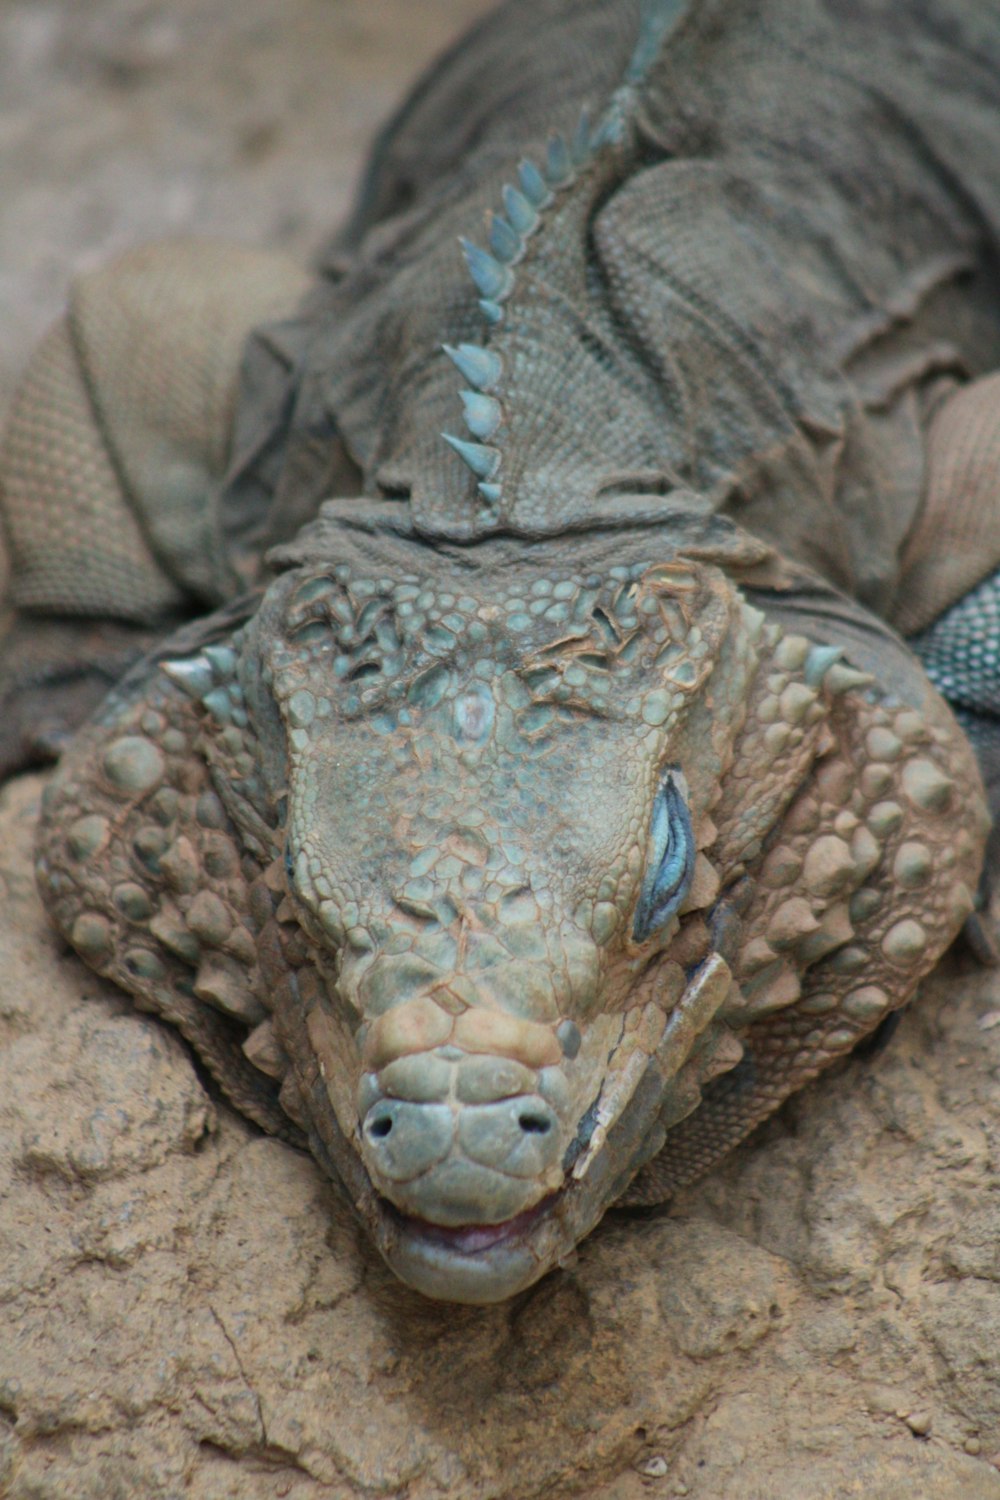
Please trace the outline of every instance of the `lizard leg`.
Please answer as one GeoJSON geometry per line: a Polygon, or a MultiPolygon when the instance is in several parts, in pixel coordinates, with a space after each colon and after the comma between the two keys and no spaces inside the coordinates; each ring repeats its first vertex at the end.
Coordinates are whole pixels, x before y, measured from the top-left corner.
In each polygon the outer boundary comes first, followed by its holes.
{"type": "Polygon", "coordinates": [[[1000,370],[960,386],[937,405],[927,427],[924,495],[920,511],[903,547],[896,598],[889,621],[904,638],[918,637],[940,616],[1000,566],[1000,370]]]}
{"type": "Polygon", "coordinates": [[[910,642],[934,685],[951,704],[977,752],[990,797],[994,821],[1000,816],[1000,569],[977,585],[910,642]]]}
{"type": "Polygon", "coordinates": [[[132,661],[178,620],[230,597],[241,586],[220,543],[213,496],[226,467],[244,338],[255,324],[292,308],[309,282],[306,273],[280,258],[216,244],[178,241],[142,247],[74,282],[66,316],[41,340],[15,396],[0,451],[0,516],[12,566],[0,674],[0,774],[54,753],[132,661]]]}
{"type": "Polygon", "coordinates": [[[933,684],[951,704],[976,753],[985,786],[993,823],[977,904],[967,923],[966,936],[973,953],[984,963],[995,967],[1000,961],[1000,944],[992,926],[983,915],[1000,876],[1000,570],[972,589],[911,642],[933,684]]]}
{"type": "Polygon", "coordinates": [[[1000,819],[1000,371],[961,386],[940,405],[928,428],[926,491],[921,513],[905,546],[893,623],[908,639],[933,683],[951,704],[976,749],[989,793],[994,822],[1000,819]]]}
{"type": "Polygon", "coordinates": [[[991,373],[956,389],[938,405],[928,426],[926,484],[922,509],[904,548],[893,623],[907,638],[933,683],[948,701],[976,751],[994,824],[975,911],[970,917],[965,934],[974,953],[983,963],[1000,963],[1000,947],[981,914],[1000,875],[1000,372],[991,373]]]}
{"type": "MultiPolygon", "coordinates": [[[[988,847],[981,904],[985,904],[989,886],[996,887],[1000,866],[1000,567],[1000,373],[993,373],[957,390],[940,408],[928,429],[928,488],[921,517],[906,548],[897,615],[932,682],[952,706],[976,752],[987,791],[995,831],[988,847]]],[[[973,951],[995,963],[998,958],[997,942],[984,928],[979,914],[973,913],[968,933],[973,951]]]]}

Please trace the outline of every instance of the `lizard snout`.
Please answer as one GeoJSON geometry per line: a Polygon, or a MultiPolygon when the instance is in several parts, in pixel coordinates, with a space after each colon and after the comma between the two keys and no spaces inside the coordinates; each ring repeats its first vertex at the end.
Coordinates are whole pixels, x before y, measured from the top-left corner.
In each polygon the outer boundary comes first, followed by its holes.
{"type": "Polygon", "coordinates": [[[558,1165],[562,1132],[553,1108],[538,1094],[530,1094],[481,1105],[454,1105],[385,1098],[371,1106],[362,1124],[364,1153],[373,1179],[400,1211],[431,1223],[448,1227],[497,1223],[513,1218],[535,1202],[549,1186],[549,1169],[558,1165]]]}
{"type": "Polygon", "coordinates": [[[409,1180],[445,1159],[456,1145],[469,1160],[520,1177],[531,1177],[548,1164],[557,1140],[558,1121],[551,1106],[540,1096],[532,1094],[499,1101],[490,1105],[466,1105],[428,1104],[392,1098],[381,1099],[367,1113],[362,1128],[366,1145],[380,1172],[392,1180],[409,1180]]]}
{"type": "Polygon", "coordinates": [[[381,1192],[406,1214],[444,1227],[495,1223],[515,1217],[559,1183],[566,1131],[556,1109],[566,1090],[555,1087],[554,1069],[533,1070],[508,1057],[466,1054],[454,1045],[395,1060],[375,1075],[365,1075],[360,1095],[362,1148],[368,1170],[381,1192]]]}

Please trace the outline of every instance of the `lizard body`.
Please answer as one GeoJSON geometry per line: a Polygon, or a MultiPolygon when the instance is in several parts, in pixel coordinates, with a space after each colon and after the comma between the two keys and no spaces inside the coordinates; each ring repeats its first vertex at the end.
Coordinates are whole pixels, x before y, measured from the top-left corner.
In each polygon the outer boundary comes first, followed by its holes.
{"type": "Polygon", "coordinates": [[[137,254],[83,282],[16,400],[1,467],[15,564],[6,757],[15,763],[40,704],[51,705],[53,742],[106,678],[200,603],[216,613],[180,627],[126,674],[66,751],[45,798],[37,870],[46,903],[83,958],[183,1031],[236,1105],[267,1129],[308,1145],[347,1192],[391,1266],[429,1296],[479,1302],[509,1296],[567,1257],[611,1202],[667,1199],[904,1002],[971,913],[989,820],[970,743],[895,628],[913,635],[990,759],[996,674],[980,643],[1000,554],[1000,307],[995,290],[1000,221],[1000,11],[966,5],[910,6],[892,28],[875,5],[511,2],[449,53],[382,136],[357,212],[314,283],[271,259],[182,245],[137,254]],[[58,616],[109,617],[84,640],[58,616]],[[491,211],[484,244],[455,245],[491,211]]]}

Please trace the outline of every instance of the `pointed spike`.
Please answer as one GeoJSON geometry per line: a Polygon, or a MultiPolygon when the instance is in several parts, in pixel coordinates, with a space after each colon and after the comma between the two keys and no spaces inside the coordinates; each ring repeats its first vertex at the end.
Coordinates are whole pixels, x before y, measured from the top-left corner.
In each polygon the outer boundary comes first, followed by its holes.
{"type": "Polygon", "coordinates": [[[626,85],[633,86],[640,84],[654,63],[665,37],[677,22],[678,6],[671,0],[645,0],[639,6],[639,29],[637,42],[624,76],[626,85]]]}
{"type": "Polygon", "coordinates": [[[824,687],[834,696],[838,696],[850,690],[870,686],[876,681],[871,674],[859,671],[841,662],[836,662],[828,670],[823,680],[824,687]]]}
{"type": "Polygon", "coordinates": [[[570,144],[570,154],[573,165],[578,167],[584,164],[591,154],[591,123],[588,109],[584,106],[570,144]]]}
{"type": "Polygon", "coordinates": [[[572,163],[569,150],[565,141],[561,135],[555,133],[550,137],[547,147],[544,174],[546,183],[551,187],[559,187],[565,185],[572,177],[572,163]]]}
{"type": "Polygon", "coordinates": [[[171,680],[189,696],[195,699],[201,699],[203,695],[211,690],[214,682],[214,675],[210,664],[202,655],[191,658],[161,662],[161,667],[171,680]]]}
{"type": "Polygon", "coordinates": [[[494,483],[480,482],[477,487],[480,493],[488,504],[495,507],[499,502],[501,498],[501,486],[494,483]]]}
{"type": "Polygon", "coordinates": [[[591,137],[591,153],[595,152],[607,146],[618,144],[622,139],[624,132],[624,123],[619,113],[611,110],[596,128],[591,137]]]}
{"type": "Polygon", "coordinates": [[[543,208],[549,204],[552,196],[542,174],[536,165],[526,158],[518,165],[519,176],[523,193],[535,209],[543,208]]]}
{"type": "Polygon", "coordinates": [[[203,705],[211,714],[214,719],[223,724],[230,724],[233,719],[233,706],[225,687],[216,687],[202,698],[203,705]]]}
{"type": "Polygon", "coordinates": [[[511,264],[523,254],[524,245],[520,236],[510,224],[501,216],[492,213],[490,217],[489,237],[491,251],[500,262],[511,264]]]}
{"type": "Polygon", "coordinates": [[[789,633],[783,637],[775,649],[775,661],[778,666],[788,670],[798,670],[803,666],[812,644],[806,637],[789,633]]]}
{"type": "Polygon", "coordinates": [[[804,721],[810,709],[816,705],[817,696],[815,691],[804,684],[793,679],[781,694],[779,699],[782,721],[787,724],[798,725],[804,721]]]}
{"type": "Polygon", "coordinates": [[[463,403],[466,424],[473,436],[481,440],[487,440],[494,436],[502,421],[502,409],[499,402],[490,396],[470,391],[461,391],[460,396],[463,403]]]}
{"type": "Polygon", "coordinates": [[[463,238],[460,242],[464,253],[470,274],[478,290],[489,300],[499,302],[508,294],[513,285],[513,274],[508,267],[502,264],[491,254],[463,238]]]}
{"type": "Polygon", "coordinates": [[[810,686],[817,687],[831,665],[843,656],[843,648],[835,646],[817,646],[812,647],[807,656],[804,666],[804,674],[806,681],[810,686]]]}
{"type": "Polygon", "coordinates": [[[481,391],[490,392],[498,385],[503,373],[503,364],[499,355],[492,351],[471,343],[464,343],[457,346],[443,344],[442,349],[470,386],[481,391]]]}
{"type": "Polygon", "coordinates": [[[506,185],[503,189],[504,208],[508,219],[515,230],[523,237],[531,234],[538,225],[539,215],[525,194],[511,185],[506,185]]]}
{"type": "Polygon", "coordinates": [[[203,648],[203,654],[211,666],[217,677],[224,678],[232,677],[235,673],[237,664],[237,658],[235,653],[230,647],[221,645],[208,645],[203,648]]]}
{"type": "Polygon", "coordinates": [[[493,325],[499,324],[502,320],[503,316],[503,310],[499,303],[489,299],[481,299],[479,302],[480,309],[487,322],[493,325]]]}
{"type": "Polygon", "coordinates": [[[494,478],[500,467],[500,454],[497,449],[461,439],[446,433],[440,434],[448,444],[480,479],[487,480],[494,478]]]}

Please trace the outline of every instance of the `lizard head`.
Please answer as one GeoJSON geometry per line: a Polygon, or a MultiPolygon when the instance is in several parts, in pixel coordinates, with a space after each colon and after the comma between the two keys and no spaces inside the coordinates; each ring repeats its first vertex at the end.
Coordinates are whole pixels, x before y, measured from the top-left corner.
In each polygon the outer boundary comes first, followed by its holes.
{"type": "Polygon", "coordinates": [[[285,915],[298,935],[296,971],[274,984],[313,1144],[349,1190],[385,1258],[406,1282],[437,1298],[486,1303],[511,1295],[566,1258],[662,1143],[666,1129],[698,1104],[702,1083],[738,1062],[741,1048],[724,1021],[732,977],[711,930],[726,909],[724,889],[741,875],[741,847],[758,839],[770,805],[763,787],[719,863],[715,813],[770,629],[715,565],[678,559],[665,565],[466,580],[410,575],[377,581],[340,568],[303,567],[277,579],[244,644],[244,694],[261,742],[281,748],[257,756],[284,811],[285,915]]]}

